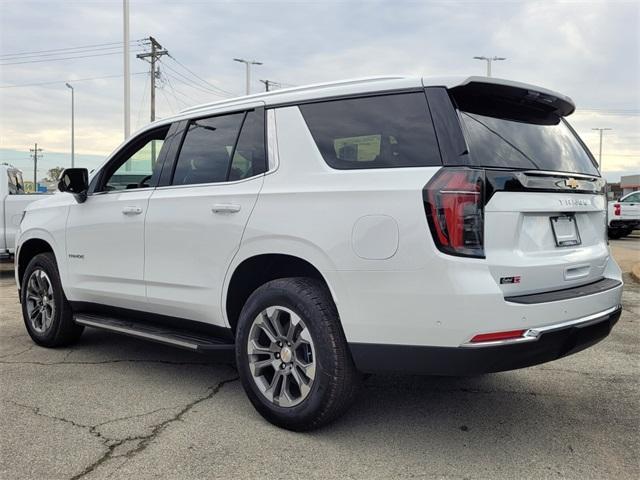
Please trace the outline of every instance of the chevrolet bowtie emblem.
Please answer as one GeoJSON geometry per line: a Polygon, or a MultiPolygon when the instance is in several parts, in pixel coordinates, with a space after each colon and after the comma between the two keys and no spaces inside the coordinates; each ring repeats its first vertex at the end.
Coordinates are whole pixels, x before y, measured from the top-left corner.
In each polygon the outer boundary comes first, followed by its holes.
{"type": "Polygon", "coordinates": [[[576,179],[572,178],[570,178],[565,180],[565,185],[570,188],[572,189],[576,189],[578,188],[580,184],[579,183],[576,179]]]}

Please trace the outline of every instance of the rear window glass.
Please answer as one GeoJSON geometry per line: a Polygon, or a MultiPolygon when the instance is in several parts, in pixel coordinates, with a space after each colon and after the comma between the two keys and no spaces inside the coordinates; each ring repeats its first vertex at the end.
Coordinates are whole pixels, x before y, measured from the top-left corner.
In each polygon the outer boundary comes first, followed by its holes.
{"type": "Polygon", "coordinates": [[[519,168],[599,175],[597,169],[585,148],[564,120],[558,116],[530,117],[525,121],[473,112],[459,111],[469,149],[469,163],[477,166],[519,168]]]}
{"type": "Polygon", "coordinates": [[[433,127],[424,93],[419,92],[360,98],[347,99],[300,105],[300,110],[323,157],[330,166],[337,169],[352,169],[414,167],[442,165],[433,127]]]}

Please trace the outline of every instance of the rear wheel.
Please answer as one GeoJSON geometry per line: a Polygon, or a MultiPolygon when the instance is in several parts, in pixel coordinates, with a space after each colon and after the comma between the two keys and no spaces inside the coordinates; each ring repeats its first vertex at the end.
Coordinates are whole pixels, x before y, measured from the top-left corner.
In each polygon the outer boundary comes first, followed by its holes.
{"type": "Polygon", "coordinates": [[[23,317],[28,333],[36,344],[46,347],[58,347],[68,345],[78,340],[84,328],[74,322],[71,308],[63,292],[54,255],[50,253],[43,253],[35,256],[28,264],[22,280],[21,291],[21,300],[23,317]]]}
{"type": "Polygon", "coordinates": [[[286,278],[268,282],[253,293],[245,304],[239,319],[236,340],[236,358],[242,384],[251,402],[261,415],[273,424],[290,430],[301,431],[315,429],[333,420],[346,411],[355,397],[360,381],[360,376],[353,363],[339,320],[337,310],[325,286],[317,280],[305,278],[286,278]]]}

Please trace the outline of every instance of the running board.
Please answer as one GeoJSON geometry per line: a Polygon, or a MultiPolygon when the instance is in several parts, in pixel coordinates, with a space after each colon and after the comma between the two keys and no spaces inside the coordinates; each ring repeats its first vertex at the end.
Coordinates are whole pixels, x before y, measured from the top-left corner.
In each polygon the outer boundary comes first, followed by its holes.
{"type": "Polygon", "coordinates": [[[189,331],[149,323],[91,314],[75,314],[74,319],[76,324],[100,329],[133,337],[199,352],[224,351],[230,351],[234,349],[234,344],[224,340],[189,331]]]}

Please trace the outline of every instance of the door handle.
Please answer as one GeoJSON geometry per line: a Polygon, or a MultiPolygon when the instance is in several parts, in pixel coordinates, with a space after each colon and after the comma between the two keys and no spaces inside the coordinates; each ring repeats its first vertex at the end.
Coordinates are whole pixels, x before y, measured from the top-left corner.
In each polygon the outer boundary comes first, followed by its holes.
{"type": "Polygon", "coordinates": [[[241,206],[237,204],[215,204],[212,208],[212,212],[215,213],[236,213],[240,211],[241,210],[241,206]]]}
{"type": "Polygon", "coordinates": [[[137,215],[142,213],[142,208],[133,206],[127,206],[122,209],[122,213],[126,215],[137,215]]]}

